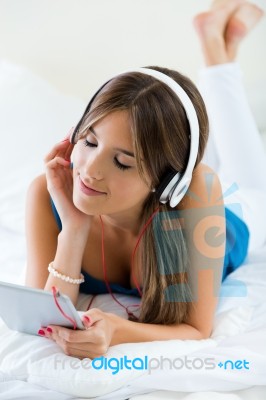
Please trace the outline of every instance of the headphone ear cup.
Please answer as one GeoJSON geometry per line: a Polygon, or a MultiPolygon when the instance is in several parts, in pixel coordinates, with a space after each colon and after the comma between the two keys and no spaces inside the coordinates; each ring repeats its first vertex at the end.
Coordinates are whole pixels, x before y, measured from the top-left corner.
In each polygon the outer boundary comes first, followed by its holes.
{"type": "Polygon", "coordinates": [[[164,174],[161,179],[161,181],[159,185],[156,190],[156,194],[159,200],[162,194],[169,183],[177,173],[173,168],[169,168],[164,174]]]}
{"type": "Polygon", "coordinates": [[[178,184],[171,194],[170,197],[169,202],[171,207],[173,208],[177,206],[185,195],[188,190],[189,187],[192,179],[192,177],[186,176],[188,177],[183,177],[178,184]]]}

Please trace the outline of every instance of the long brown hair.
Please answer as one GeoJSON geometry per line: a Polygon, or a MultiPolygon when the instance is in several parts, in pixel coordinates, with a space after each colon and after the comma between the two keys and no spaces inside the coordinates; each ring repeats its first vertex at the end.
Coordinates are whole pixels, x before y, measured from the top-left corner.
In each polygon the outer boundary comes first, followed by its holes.
{"type": "MultiPolygon", "coordinates": [[[[95,98],[88,113],[84,117],[78,131],[78,139],[84,137],[88,128],[112,111],[127,110],[129,118],[137,167],[141,178],[146,182],[144,174],[145,169],[150,177],[153,187],[157,187],[166,171],[171,167],[177,171],[183,171],[187,165],[190,145],[190,130],[185,111],[178,97],[167,85],[152,77],[138,72],[131,72],[116,76],[106,84],[95,98]],[[142,163],[140,158],[144,158],[144,170],[142,163]]],[[[169,204],[160,204],[155,193],[151,192],[144,203],[140,219],[144,226],[156,208],[160,205],[160,212],[155,215],[152,222],[147,228],[137,249],[137,267],[141,268],[143,292],[138,321],[143,323],[174,324],[183,322],[188,314],[188,306],[191,299],[191,293],[189,287],[182,278],[187,273],[189,266],[189,260],[187,247],[181,227],[176,214],[176,209],[172,209],[169,204]]],[[[189,78],[176,71],[156,66],[147,67],[161,72],[171,77],[184,89],[194,105],[199,121],[200,133],[198,154],[195,168],[202,159],[208,138],[209,128],[207,113],[203,100],[197,88],[189,78]]]]}

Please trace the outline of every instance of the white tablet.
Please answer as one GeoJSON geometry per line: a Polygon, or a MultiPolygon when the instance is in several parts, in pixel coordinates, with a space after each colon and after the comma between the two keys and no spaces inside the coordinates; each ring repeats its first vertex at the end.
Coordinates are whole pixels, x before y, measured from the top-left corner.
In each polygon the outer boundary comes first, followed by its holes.
{"type": "Polygon", "coordinates": [[[42,326],[45,327],[52,324],[74,329],[74,324],[63,315],[63,313],[76,322],[76,329],[84,330],[85,328],[80,317],[83,312],[78,312],[75,308],[69,297],[57,291],[56,299],[63,312],[61,313],[55,302],[53,292],[40,289],[36,289],[20,285],[3,282],[0,281],[0,316],[10,329],[29,334],[37,335],[42,326]]]}

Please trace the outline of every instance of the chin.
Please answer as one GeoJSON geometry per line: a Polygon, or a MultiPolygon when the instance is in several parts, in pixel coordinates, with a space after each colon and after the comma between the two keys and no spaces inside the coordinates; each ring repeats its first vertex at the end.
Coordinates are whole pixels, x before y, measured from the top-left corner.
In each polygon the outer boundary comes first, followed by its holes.
{"type": "Polygon", "coordinates": [[[73,203],[76,208],[82,212],[89,215],[93,215],[97,213],[96,209],[97,205],[96,206],[96,207],[89,204],[88,205],[88,200],[87,202],[85,198],[84,200],[81,196],[73,194],[73,203]]]}

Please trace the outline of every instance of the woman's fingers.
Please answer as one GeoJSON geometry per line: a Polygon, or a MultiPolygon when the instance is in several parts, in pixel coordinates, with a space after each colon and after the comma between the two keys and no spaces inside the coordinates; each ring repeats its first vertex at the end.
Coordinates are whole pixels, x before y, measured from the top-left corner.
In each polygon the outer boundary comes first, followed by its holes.
{"type": "Polygon", "coordinates": [[[45,166],[46,168],[47,188],[50,194],[54,196],[55,201],[57,194],[52,191],[59,190],[64,189],[64,194],[68,197],[73,189],[73,178],[67,172],[68,170],[70,174],[70,162],[61,157],[57,156],[51,160],[47,162],[45,166]],[[68,179],[72,179],[71,183],[68,179]]]}
{"type": "Polygon", "coordinates": [[[70,144],[68,148],[66,150],[65,154],[65,158],[66,160],[70,160],[70,157],[72,153],[74,146],[73,144],[70,144]]]}
{"type": "Polygon", "coordinates": [[[45,336],[55,341],[63,350],[67,355],[84,358],[87,357],[91,358],[95,358],[107,353],[109,346],[103,343],[99,343],[98,336],[95,332],[95,330],[87,331],[73,330],[59,326],[49,325],[50,328],[52,328],[52,332],[48,332],[46,327],[40,327],[45,332],[45,336]]]}
{"type": "Polygon", "coordinates": [[[52,169],[58,167],[58,164],[64,166],[64,167],[68,167],[70,164],[70,162],[61,157],[57,156],[51,160],[46,163],[46,167],[52,169]]]}
{"type": "Polygon", "coordinates": [[[52,187],[56,186],[57,188],[60,187],[66,183],[66,176],[63,177],[59,172],[59,170],[63,170],[64,168],[69,169],[70,165],[70,162],[65,160],[64,158],[57,156],[56,157],[46,163],[46,175],[48,179],[47,180],[47,186],[48,190],[52,190],[52,187]]]}
{"type": "Polygon", "coordinates": [[[69,158],[72,152],[74,145],[70,144],[70,143],[67,138],[66,140],[63,141],[56,144],[48,154],[43,159],[46,164],[48,162],[61,153],[62,157],[64,153],[67,156],[63,158],[69,158]]]}
{"type": "Polygon", "coordinates": [[[56,156],[61,156],[69,160],[74,146],[70,141],[71,138],[74,130],[73,126],[69,131],[68,133],[63,140],[55,145],[49,153],[45,156],[43,160],[45,163],[50,161],[51,160],[56,156]]]}

